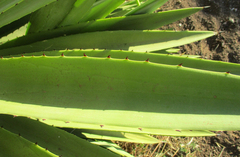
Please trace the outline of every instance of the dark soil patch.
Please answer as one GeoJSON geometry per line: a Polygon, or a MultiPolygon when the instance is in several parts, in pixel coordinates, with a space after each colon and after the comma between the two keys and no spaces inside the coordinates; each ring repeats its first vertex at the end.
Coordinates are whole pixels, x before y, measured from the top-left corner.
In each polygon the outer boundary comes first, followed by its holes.
{"type": "Polygon", "coordinates": [[[161,29],[189,30],[208,30],[218,32],[217,35],[210,38],[187,45],[181,46],[181,53],[194,54],[200,55],[204,58],[231,62],[238,63],[240,62],[239,58],[240,50],[240,19],[240,1],[232,0],[190,0],[186,1],[182,0],[170,0],[158,11],[163,11],[183,8],[205,6],[211,6],[191,16],[184,19],[178,21],[172,24],[162,27],[161,29]]]}

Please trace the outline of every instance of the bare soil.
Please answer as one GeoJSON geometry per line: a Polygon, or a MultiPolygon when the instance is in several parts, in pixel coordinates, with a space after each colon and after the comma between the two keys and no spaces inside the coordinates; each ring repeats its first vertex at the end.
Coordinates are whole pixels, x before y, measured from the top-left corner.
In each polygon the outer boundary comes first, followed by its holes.
{"type": "Polygon", "coordinates": [[[207,39],[190,44],[181,47],[181,52],[189,54],[197,54],[207,59],[226,61],[237,63],[239,63],[240,45],[240,31],[239,27],[240,23],[240,0],[170,0],[162,6],[160,11],[163,11],[191,7],[210,6],[210,8],[203,9],[203,10],[191,16],[181,20],[169,25],[162,27],[161,29],[189,30],[206,30],[218,32],[217,35],[207,39]]]}
{"type": "Polygon", "coordinates": [[[240,131],[228,131],[226,132],[221,132],[217,133],[217,136],[209,137],[178,137],[158,136],[154,136],[161,141],[157,144],[140,144],[120,142],[114,142],[121,146],[124,150],[137,157],[194,157],[240,157],[240,131]]]}
{"type": "MultiPolygon", "coordinates": [[[[165,26],[159,29],[173,29],[178,31],[183,30],[206,30],[218,32],[217,35],[210,38],[180,47],[181,53],[201,55],[204,58],[229,62],[240,63],[240,0],[170,0],[161,7],[159,11],[163,11],[191,7],[210,6],[210,8],[206,8],[199,12],[191,16],[171,24],[165,26]]],[[[240,131],[228,131],[226,132],[218,132],[216,137],[178,137],[156,136],[161,142],[155,145],[139,144],[116,142],[125,150],[135,156],[144,157],[176,156],[199,157],[240,157],[240,131]]]]}

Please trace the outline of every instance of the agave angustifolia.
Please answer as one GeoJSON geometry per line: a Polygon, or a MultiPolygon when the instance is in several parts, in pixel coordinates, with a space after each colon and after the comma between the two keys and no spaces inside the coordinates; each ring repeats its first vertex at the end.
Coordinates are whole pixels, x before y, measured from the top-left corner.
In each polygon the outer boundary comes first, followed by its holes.
{"type": "Polygon", "coordinates": [[[173,53],[178,51],[175,47],[203,39],[214,35],[216,33],[209,31],[187,31],[179,32],[173,31],[153,30],[204,9],[202,7],[190,8],[154,13],[152,13],[168,0],[138,0],[134,1],[116,0],[11,0],[1,0],[0,5],[0,56],[2,56],[0,60],[0,127],[0,156],[114,156],[131,156],[112,143],[104,140],[114,140],[145,143],[157,143],[158,140],[148,134],[180,136],[209,136],[216,135],[210,131],[225,130],[238,130],[240,126],[239,106],[240,98],[240,64],[219,62],[200,59],[195,56],[181,56],[173,53]],[[109,151],[96,145],[104,146],[112,151],[109,151]],[[99,139],[94,141],[89,139],[99,139]]]}

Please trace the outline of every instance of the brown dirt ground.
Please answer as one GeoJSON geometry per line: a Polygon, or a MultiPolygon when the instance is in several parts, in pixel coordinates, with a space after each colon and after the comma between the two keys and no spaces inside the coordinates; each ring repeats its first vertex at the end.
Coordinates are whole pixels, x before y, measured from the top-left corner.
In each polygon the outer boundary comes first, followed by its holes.
{"type": "MultiPolygon", "coordinates": [[[[181,53],[201,55],[203,58],[238,63],[240,63],[240,0],[170,0],[161,7],[159,11],[163,11],[184,8],[202,6],[210,6],[210,8],[202,9],[204,10],[191,16],[161,28],[162,29],[187,30],[208,30],[218,32],[217,35],[210,38],[180,47],[181,53]]],[[[226,132],[217,132],[218,135],[213,137],[178,137],[156,136],[161,142],[155,145],[139,144],[116,142],[125,150],[135,156],[144,157],[176,156],[199,157],[236,157],[240,156],[240,131],[228,131],[226,132]]]]}
{"type": "Polygon", "coordinates": [[[232,62],[239,63],[240,45],[240,27],[239,29],[240,21],[240,1],[236,0],[169,0],[165,5],[161,7],[160,11],[170,10],[184,8],[202,6],[210,6],[210,8],[203,9],[203,11],[197,13],[191,16],[181,20],[169,25],[162,27],[162,29],[188,30],[208,30],[218,32],[217,35],[207,39],[190,44],[181,47],[181,52],[189,54],[197,54],[207,59],[219,60],[232,62]]]}
{"type": "Polygon", "coordinates": [[[218,132],[216,136],[208,137],[179,137],[159,136],[155,136],[160,142],[156,144],[140,144],[121,142],[114,142],[121,146],[124,150],[137,157],[194,157],[240,157],[240,131],[228,131],[226,132],[218,132]]]}

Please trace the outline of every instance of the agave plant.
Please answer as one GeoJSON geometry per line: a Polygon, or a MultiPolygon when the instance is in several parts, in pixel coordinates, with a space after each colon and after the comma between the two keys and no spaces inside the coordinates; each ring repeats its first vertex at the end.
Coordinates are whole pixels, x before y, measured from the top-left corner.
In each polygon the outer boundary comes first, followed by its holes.
{"type": "Polygon", "coordinates": [[[203,7],[188,8],[161,12],[154,12],[168,0],[134,0],[130,1],[118,0],[1,0],[0,5],[0,57],[0,74],[0,156],[132,156],[110,141],[123,141],[143,143],[157,143],[158,140],[148,135],[193,136],[211,136],[216,135],[212,131],[240,129],[240,75],[240,65],[231,63],[206,60],[190,55],[179,55],[176,47],[206,38],[215,35],[215,32],[207,31],[183,31],[155,30],[162,26],[186,17],[203,9],[203,7]]]}

